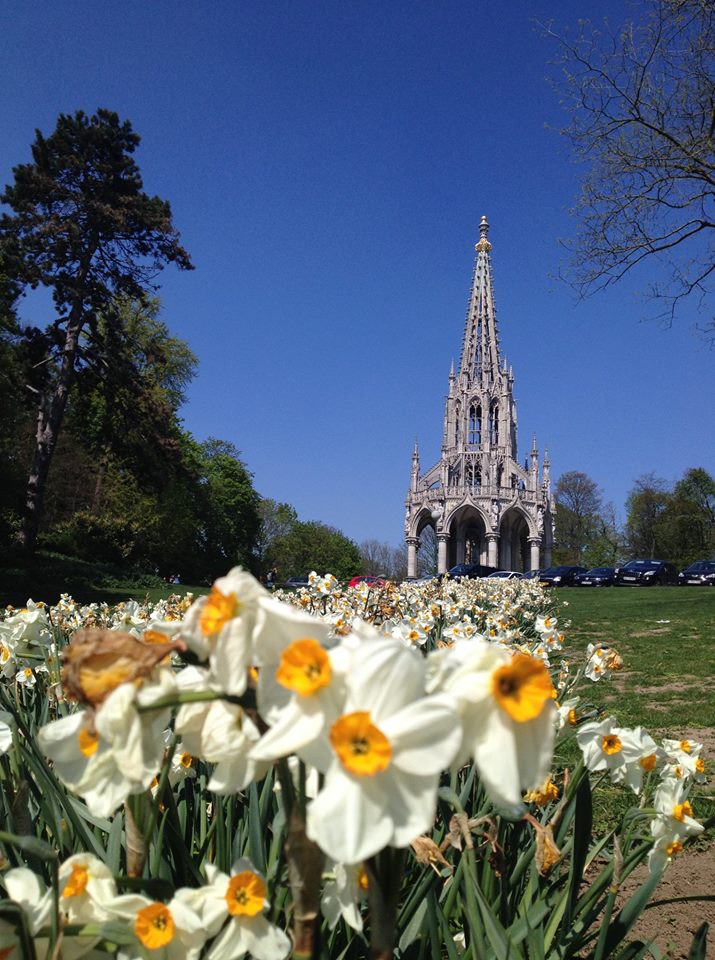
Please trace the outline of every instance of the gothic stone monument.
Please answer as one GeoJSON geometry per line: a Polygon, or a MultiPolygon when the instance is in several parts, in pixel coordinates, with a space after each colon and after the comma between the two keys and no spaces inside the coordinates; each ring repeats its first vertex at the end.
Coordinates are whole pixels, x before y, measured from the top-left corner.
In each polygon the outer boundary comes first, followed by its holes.
{"type": "Polygon", "coordinates": [[[405,533],[408,555],[408,576],[415,577],[420,536],[426,525],[434,526],[438,545],[438,574],[458,563],[480,563],[524,572],[551,563],[555,509],[551,496],[548,452],[544,456],[541,472],[535,436],[530,454],[522,467],[517,458],[517,418],[513,392],[514,379],[512,370],[500,356],[492,286],[489,229],[486,217],[482,217],[458,375],[451,366],[445,409],[441,459],[425,473],[421,473],[417,443],[412,456],[411,484],[406,500],[405,533]]]}

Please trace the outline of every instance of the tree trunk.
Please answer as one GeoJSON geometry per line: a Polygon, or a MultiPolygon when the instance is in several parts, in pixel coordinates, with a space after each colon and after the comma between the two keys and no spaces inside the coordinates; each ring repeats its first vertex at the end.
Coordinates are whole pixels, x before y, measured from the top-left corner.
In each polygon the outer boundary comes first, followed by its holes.
{"type": "Polygon", "coordinates": [[[64,416],[73,376],[79,337],[84,322],[82,306],[78,305],[71,313],[68,322],[64,350],[53,390],[43,395],[38,412],[35,449],[30,474],[27,483],[23,524],[18,537],[19,545],[28,552],[34,552],[42,511],[47,478],[53,454],[64,416]]]}

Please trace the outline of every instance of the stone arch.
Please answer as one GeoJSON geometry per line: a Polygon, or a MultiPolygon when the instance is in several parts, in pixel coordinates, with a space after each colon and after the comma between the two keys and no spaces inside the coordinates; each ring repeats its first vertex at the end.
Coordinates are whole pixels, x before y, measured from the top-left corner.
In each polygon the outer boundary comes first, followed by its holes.
{"type": "Polygon", "coordinates": [[[447,568],[463,562],[474,563],[487,563],[487,533],[490,529],[488,521],[481,508],[469,501],[465,501],[450,512],[445,521],[444,527],[449,536],[447,547],[447,568]]]}
{"type": "Polygon", "coordinates": [[[411,520],[408,536],[418,538],[426,526],[435,526],[435,521],[432,516],[432,513],[429,507],[426,505],[420,508],[420,509],[411,520]]]}
{"type": "Polygon", "coordinates": [[[499,529],[499,567],[524,572],[530,569],[530,556],[528,539],[535,535],[533,529],[533,523],[527,512],[516,503],[511,503],[502,513],[499,529]]]}

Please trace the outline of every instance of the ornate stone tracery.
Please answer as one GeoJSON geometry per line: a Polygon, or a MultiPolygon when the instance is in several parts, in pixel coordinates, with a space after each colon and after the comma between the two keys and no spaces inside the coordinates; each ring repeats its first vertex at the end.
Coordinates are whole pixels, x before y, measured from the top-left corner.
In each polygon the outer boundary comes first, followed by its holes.
{"type": "Polygon", "coordinates": [[[442,573],[457,563],[471,562],[524,571],[550,564],[555,509],[551,496],[548,452],[544,455],[541,474],[535,436],[529,458],[523,467],[517,460],[517,419],[513,391],[513,371],[500,357],[491,272],[490,244],[486,216],[482,218],[458,375],[451,366],[445,408],[441,460],[421,475],[417,442],[412,457],[411,483],[406,502],[405,535],[408,553],[408,576],[416,576],[420,532],[428,525],[434,526],[438,544],[438,573],[442,573]]]}

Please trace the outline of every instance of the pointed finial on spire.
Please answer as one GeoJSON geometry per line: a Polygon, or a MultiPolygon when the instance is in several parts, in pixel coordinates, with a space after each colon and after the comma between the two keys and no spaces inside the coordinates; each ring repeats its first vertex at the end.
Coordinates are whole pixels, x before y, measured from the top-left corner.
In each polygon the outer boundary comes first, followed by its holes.
{"type": "Polygon", "coordinates": [[[532,452],[536,452],[537,450],[537,446],[536,433],[534,433],[533,436],[532,448],[532,452]]]}
{"type": "Polygon", "coordinates": [[[449,378],[451,380],[455,380],[455,375],[454,360],[452,357],[451,364],[449,378]]]}
{"type": "Polygon", "coordinates": [[[412,458],[414,460],[418,460],[419,458],[418,445],[418,440],[416,437],[415,440],[412,458]]]}
{"type": "Polygon", "coordinates": [[[480,239],[475,246],[476,253],[487,252],[491,251],[492,245],[488,239],[489,225],[486,216],[482,216],[480,223],[480,239]]]}

